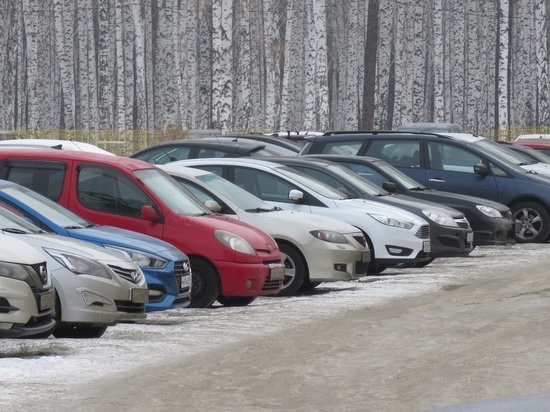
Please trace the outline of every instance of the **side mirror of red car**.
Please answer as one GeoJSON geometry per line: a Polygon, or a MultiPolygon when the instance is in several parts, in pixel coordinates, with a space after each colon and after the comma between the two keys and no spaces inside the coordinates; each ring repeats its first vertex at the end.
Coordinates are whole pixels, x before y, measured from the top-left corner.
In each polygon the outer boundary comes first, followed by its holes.
{"type": "Polygon", "coordinates": [[[152,222],[156,222],[160,219],[157,213],[153,207],[149,205],[144,205],[141,210],[141,218],[152,222]]]}

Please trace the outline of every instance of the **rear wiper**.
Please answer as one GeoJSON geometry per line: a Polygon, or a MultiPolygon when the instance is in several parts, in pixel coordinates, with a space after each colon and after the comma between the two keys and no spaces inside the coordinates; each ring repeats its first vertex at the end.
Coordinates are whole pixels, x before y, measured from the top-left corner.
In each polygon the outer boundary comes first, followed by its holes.
{"type": "Polygon", "coordinates": [[[16,234],[26,234],[31,233],[31,232],[24,230],[16,228],[2,228],[1,230],[5,232],[16,234]]]}

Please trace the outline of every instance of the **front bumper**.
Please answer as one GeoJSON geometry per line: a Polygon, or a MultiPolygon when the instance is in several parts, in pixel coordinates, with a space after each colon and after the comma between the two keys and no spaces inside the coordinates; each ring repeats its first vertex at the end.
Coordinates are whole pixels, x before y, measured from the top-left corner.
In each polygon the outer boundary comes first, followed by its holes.
{"type": "Polygon", "coordinates": [[[491,245],[511,245],[516,243],[514,237],[515,233],[520,230],[520,223],[511,217],[509,218],[492,218],[483,216],[483,218],[471,220],[470,223],[474,231],[474,246],[491,245]]]}
{"type": "Polygon", "coordinates": [[[464,257],[469,255],[473,249],[474,233],[470,228],[448,227],[433,224],[431,227],[431,248],[430,257],[434,258],[439,257],[464,257]]]}
{"type": "Polygon", "coordinates": [[[222,290],[221,294],[225,297],[247,297],[276,294],[282,289],[284,274],[284,265],[279,261],[275,262],[245,263],[221,261],[213,261],[220,275],[222,290]],[[271,275],[281,271],[282,276],[276,275],[277,279],[272,279],[271,275]]]}
{"type": "Polygon", "coordinates": [[[191,299],[191,269],[189,261],[181,261],[177,262],[173,262],[162,269],[141,268],[146,278],[149,291],[149,301],[146,305],[146,312],[160,311],[169,309],[182,308],[189,306],[191,299]]]}

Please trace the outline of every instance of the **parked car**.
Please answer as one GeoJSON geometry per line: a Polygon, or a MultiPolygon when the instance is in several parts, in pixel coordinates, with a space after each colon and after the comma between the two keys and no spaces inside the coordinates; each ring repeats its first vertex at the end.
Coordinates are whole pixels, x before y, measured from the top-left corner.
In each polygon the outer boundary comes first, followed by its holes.
{"type": "Polygon", "coordinates": [[[292,295],[301,290],[306,290],[322,282],[352,280],[366,275],[367,266],[370,259],[370,253],[363,234],[355,227],[342,221],[319,215],[307,214],[284,210],[270,205],[252,194],[216,174],[171,163],[160,167],[188,189],[212,210],[245,222],[257,227],[272,236],[278,244],[285,267],[285,278],[282,291],[277,295],[284,296],[292,295]]]}
{"type": "Polygon", "coordinates": [[[0,147],[4,146],[15,147],[22,147],[39,148],[44,147],[61,150],[68,150],[101,153],[109,155],[114,155],[114,154],[106,150],[100,148],[92,144],[72,140],[52,139],[31,138],[27,139],[16,139],[0,140],[0,147]]]}
{"type": "Polygon", "coordinates": [[[550,156],[550,140],[539,139],[541,140],[518,140],[514,141],[514,144],[520,146],[524,147],[528,147],[542,153],[546,156],[550,156]]]}
{"type": "Polygon", "coordinates": [[[413,132],[436,133],[464,133],[464,128],[460,125],[455,123],[443,122],[411,122],[409,123],[405,123],[398,127],[397,131],[413,132]]]}
{"type": "Polygon", "coordinates": [[[314,136],[323,134],[323,132],[311,131],[294,131],[289,130],[285,131],[281,131],[277,132],[269,133],[267,135],[284,139],[289,140],[298,144],[301,146],[306,142],[304,137],[314,136]]]}
{"type": "Polygon", "coordinates": [[[53,335],[57,337],[76,338],[96,338],[102,336],[107,327],[123,321],[133,321],[146,319],[145,306],[148,299],[148,291],[146,281],[139,267],[127,257],[118,252],[111,251],[77,239],[70,239],[54,234],[49,234],[5,209],[0,208],[0,230],[5,235],[24,241],[38,249],[45,257],[52,276],[55,293],[55,308],[53,312],[56,323],[53,335]]]}
{"type": "Polygon", "coordinates": [[[303,156],[296,156],[292,157],[274,157],[270,161],[284,165],[317,179],[342,192],[349,198],[353,199],[362,198],[385,205],[390,205],[401,208],[419,216],[429,222],[430,226],[431,244],[430,256],[434,258],[441,257],[461,257],[468,256],[473,249],[473,232],[468,221],[462,212],[443,205],[416,199],[403,195],[392,194],[370,182],[342,165],[327,160],[303,156]]]}
{"type": "Polygon", "coordinates": [[[0,180],[0,206],[28,220],[45,231],[90,242],[108,249],[120,252],[132,259],[142,270],[145,276],[149,290],[149,298],[146,308],[147,312],[186,307],[190,304],[191,288],[191,270],[188,257],[173,245],[156,238],[140,233],[111,226],[101,225],[95,225],[55,202],[32,190],[13,182],[0,180]]]}
{"type": "Polygon", "coordinates": [[[286,156],[297,154],[301,149],[302,145],[293,140],[272,135],[252,134],[230,134],[228,135],[221,135],[216,138],[224,140],[222,139],[244,142],[242,141],[254,142],[262,144],[275,155],[286,156]]]}
{"type": "MultiPolygon", "coordinates": [[[[524,157],[526,162],[535,163],[550,163],[550,157],[541,151],[537,150],[526,145],[520,144],[520,142],[514,142],[498,141],[498,143],[524,157]]],[[[548,147],[550,148],[550,144],[548,147]]]]}
{"type": "Polygon", "coordinates": [[[375,157],[383,159],[423,185],[446,191],[481,197],[503,203],[511,209],[515,219],[521,222],[521,230],[514,235],[517,242],[545,242],[550,234],[550,179],[533,171],[526,170],[510,160],[516,156],[509,155],[501,156],[502,150],[507,150],[491,140],[467,135],[450,135],[418,133],[384,132],[374,131],[353,133],[333,133],[310,140],[304,147],[301,154],[340,154],[375,157]]]}
{"type": "Polygon", "coordinates": [[[204,138],[189,140],[177,140],[161,143],[141,150],[129,156],[130,158],[139,159],[154,164],[165,164],[173,161],[180,160],[199,158],[241,157],[245,156],[252,157],[276,156],[280,155],[282,148],[276,150],[270,149],[263,143],[252,141],[234,141],[234,139],[222,138],[213,137],[204,138]]]}
{"type": "Polygon", "coordinates": [[[52,314],[55,303],[55,293],[53,288],[51,274],[45,258],[37,249],[21,240],[0,234],[0,338],[21,338],[46,336],[52,333],[56,324],[52,314]]]}
{"type": "Polygon", "coordinates": [[[524,134],[520,135],[515,139],[516,141],[527,140],[539,140],[550,139],[550,134],[524,134]]]}
{"type": "Polygon", "coordinates": [[[402,209],[362,199],[345,199],[342,193],[319,181],[285,166],[263,160],[248,158],[238,159],[195,159],[178,162],[183,165],[194,167],[216,173],[272,205],[299,212],[320,214],[345,221],[360,229],[364,233],[371,251],[371,261],[367,270],[367,274],[377,274],[389,267],[403,263],[414,264],[430,260],[430,226],[426,220],[402,209]]]}
{"type": "Polygon", "coordinates": [[[514,237],[516,232],[520,230],[520,223],[513,217],[509,207],[500,203],[477,197],[431,189],[418,182],[383,160],[365,156],[321,155],[309,155],[303,156],[326,159],[344,166],[390,192],[403,194],[412,197],[446,205],[462,212],[468,220],[474,232],[474,245],[507,245],[515,243],[514,237]]]}
{"type": "Polygon", "coordinates": [[[163,171],[148,163],[130,158],[82,152],[47,150],[38,151],[7,149],[0,149],[0,178],[18,183],[42,194],[95,224],[104,224],[140,232],[166,241],[187,254],[190,260],[192,273],[191,307],[210,307],[216,300],[221,304],[230,306],[250,304],[258,295],[276,294],[281,290],[285,267],[281,262],[281,255],[276,243],[269,235],[251,226],[227,217],[214,215],[200,201],[163,171]]]}

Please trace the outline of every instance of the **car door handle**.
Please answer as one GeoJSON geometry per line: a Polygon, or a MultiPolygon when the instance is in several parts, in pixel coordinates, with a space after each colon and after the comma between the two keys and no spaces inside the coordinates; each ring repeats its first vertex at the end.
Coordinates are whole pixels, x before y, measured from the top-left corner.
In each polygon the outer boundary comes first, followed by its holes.
{"type": "Polygon", "coordinates": [[[445,180],[440,178],[430,178],[429,180],[430,182],[441,183],[445,183],[445,180]]]}

